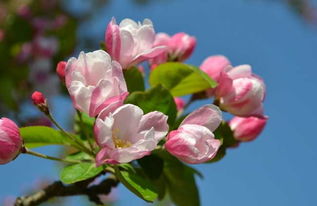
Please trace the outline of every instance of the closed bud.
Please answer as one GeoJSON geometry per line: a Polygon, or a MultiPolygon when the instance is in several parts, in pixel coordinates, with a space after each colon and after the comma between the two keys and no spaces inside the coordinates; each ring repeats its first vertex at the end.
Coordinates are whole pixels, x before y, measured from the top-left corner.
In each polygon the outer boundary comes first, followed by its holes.
{"type": "Polygon", "coordinates": [[[65,82],[65,70],[67,62],[65,61],[60,61],[57,65],[56,70],[57,74],[59,77],[61,81],[65,82]]]}
{"type": "Polygon", "coordinates": [[[34,92],[33,93],[31,97],[34,105],[38,107],[40,111],[41,111],[47,115],[49,114],[49,111],[46,98],[45,97],[41,92],[36,91],[34,92]]]}
{"type": "Polygon", "coordinates": [[[233,130],[234,134],[234,138],[240,141],[251,141],[253,140],[261,133],[265,126],[268,118],[266,117],[258,118],[260,117],[248,117],[244,118],[240,117],[234,117],[229,123],[231,129],[233,130]]]}
{"type": "Polygon", "coordinates": [[[18,126],[11,120],[7,118],[1,118],[0,121],[0,164],[5,164],[11,161],[16,158],[21,151],[22,145],[22,138],[21,138],[18,126]]]}
{"type": "Polygon", "coordinates": [[[213,131],[218,127],[222,120],[221,112],[217,106],[211,105],[207,105],[196,110],[187,116],[182,122],[177,130],[174,130],[169,133],[165,145],[166,150],[170,153],[175,156],[179,159],[187,163],[192,164],[196,164],[205,162],[210,160],[214,158],[221,144],[219,140],[214,138],[213,131]]]}

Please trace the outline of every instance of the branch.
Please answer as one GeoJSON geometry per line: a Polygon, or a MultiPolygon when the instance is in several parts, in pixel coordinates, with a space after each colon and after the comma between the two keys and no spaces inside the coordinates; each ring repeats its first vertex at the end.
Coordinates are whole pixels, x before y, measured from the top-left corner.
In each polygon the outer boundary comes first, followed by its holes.
{"type": "Polygon", "coordinates": [[[42,203],[47,201],[52,198],[57,197],[64,197],[69,196],[84,195],[88,196],[89,200],[98,204],[102,204],[98,196],[99,195],[106,195],[110,193],[112,188],[117,186],[119,182],[113,177],[109,177],[103,181],[99,184],[88,187],[88,186],[91,181],[85,181],[68,185],[64,185],[61,181],[57,181],[48,186],[42,190],[35,193],[31,195],[16,198],[15,206],[36,206],[42,203]]]}

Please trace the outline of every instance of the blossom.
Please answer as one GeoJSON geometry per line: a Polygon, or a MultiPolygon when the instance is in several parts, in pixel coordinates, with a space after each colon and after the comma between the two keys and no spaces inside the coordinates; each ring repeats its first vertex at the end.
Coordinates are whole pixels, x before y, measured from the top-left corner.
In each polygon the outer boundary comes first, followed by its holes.
{"type": "Polygon", "coordinates": [[[243,117],[252,116],[263,116],[263,103],[265,96],[265,85],[262,79],[256,75],[252,74],[251,67],[248,65],[241,65],[233,68],[228,72],[228,76],[232,79],[232,88],[230,93],[220,98],[220,107],[234,115],[243,117]]]}
{"type": "Polygon", "coordinates": [[[164,138],[168,131],[167,116],[160,112],[156,111],[148,113],[144,115],[142,110],[137,106],[130,104],[126,104],[116,109],[113,113],[102,114],[97,118],[94,129],[97,144],[102,148],[97,155],[96,160],[97,165],[101,165],[107,163],[113,164],[130,162],[130,161],[141,158],[146,155],[149,155],[151,151],[155,149],[159,141],[164,138]]]}
{"type": "Polygon", "coordinates": [[[213,96],[220,101],[220,107],[225,110],[235,115],[240,116],[261,116],[263,113],[263,103],[265,95],[265,84],[261,78],[252,73],[252,69],[250,65],[243,65],[232,67],[230,61],[224,56],[219,55],[209,57],[204,61],[200,67],[203,71],[207,73],[211,78],[217,81],[218,85],[216,88],[207,90],[208,96],[213,96]]]}
{"type": "Polygon", "coordinates": [[[176,35],[170,36],[165,33],[158,33],[155,38],[154,45],[155,46],[165,46],[165,51],[160,54],[154,58],[150,60],[151,67],[152,69],[156,67],[158,65],[166,62],[170,60],[175,61],[184,61],[189,58],[193,51],[194,51],[196,44],[196,38],[185,33],[181,32],[179,33],[174,34],[176,35]]]}
{"type": "Polygon", "coordinates": [[[156,56],[164,51],[164,46],[152,47],[155,39],[155,33],[152,22],[148,19],[145,19],[142,25],[139,21],[138,23],[130,19],[123,19],[119,25],[117,25],[114,17],[108,25],[106,30],[105,37],[106,46],[107,50],[113,59],[119,62],[124,69],[131,67],[156,56]]]}
{"type": "Polygon", "coordinates": [[[1,118],[0,121],[0,164],[5,164],[11,161],[16,158],[16,157],[20,152],[22,145],[22,138],[21,138],[18,126],[11,120],[7,118],[1,118]]]}
{"type": "Polygon", "coordinates": [[[245,118],[239,117],[234,117],[229,123],[230,128],[233,130],[234,134],[234,138],[240,141],[251,141],[253,140],[261,133],[265,126],[268,118],[266,117],[259,118],[257,117],[249,117],[245,118]]]}
{"type": "Polygon", "coordinates": [[[128,95],[127,88],[123,75],[121,65],[115,61],[112,61],[108,53],[102,50],[99,50],[87,53],[81,52],[77,60],[74,56],[67,62],[65,75],[66,85],[74,104],[75,108],[88,114],[92,117],[96,116],[105,108],[110,106],[115,108],[123,104],[124,99],[128,95]]]}
{"type": "Polygon", "coordinates": [[[217,106],[213,105],[205,105],[188,115],[182,122],[180,126],[177,130],[171,131],[168,135],[165,145],[166,150],[181,160],[187,163],[194,164],[202,163],[212,159],[216,154],[221,144],[219,140],[214,138],[214,134],[212,132],[218,127],[222,120],[221,112],[217,106]]]}

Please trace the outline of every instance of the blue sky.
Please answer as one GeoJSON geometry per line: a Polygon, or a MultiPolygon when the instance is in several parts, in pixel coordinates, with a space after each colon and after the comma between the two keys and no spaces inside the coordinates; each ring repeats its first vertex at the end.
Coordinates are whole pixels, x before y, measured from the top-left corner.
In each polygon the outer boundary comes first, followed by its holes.
{"type": "MultiPolygon", "coordinates": [[[[198,180],[203,206],[213,205],[228,206],[253,206],[282,205],[293,206],[304,205],[310,206],[317,205],[317,137],[316,133],[317,113],[316,107],[317,103],[317,31],[316,27],[306,24],[287,8],[284,4],[272,1],[228,0],[161,0],[151,2],[147,5],[137,5],[127,1],[111,1],[109,6],[94,12],[93,23],[88,22],[79,29],[79,35],[90,35],[98,40],[102,40],[105,27],[113,15],[119,21],[127,17],[137,20],[149,18],[153,21],[156,31],[171,34],[182,31],[196,36],[198,43],[196,50],[188,63],[199,65],[209,55],[222,54],[228,56],[234,65],[245,64],[251,64],[255,73],[263,77],[267,86],[267,95],[265,103],[265,112],[270,118],[267,126],[261,136],[255,142],[242,144],[239,148],[230,150],[225,158],[220,163],[198,165],[205,177],[204,180],[198,180]]],[[[0,167],[0,199],[5,196],[19,194],[39,177],[57,178],[58,173],[54,163],[30,157],[19,157],[16,161],[0,167]]],[[[121,187],[118,195],[122,205],[146,205],[121,187]]],[[[60,105],[70,106],[68,101],[60,98],[54,102],[60,105]]],[[[62,120],[63,111],[56,110],[56,115],[62,120]]],[[[53,152],[55,148],[39,150],[43,152],[53,152]]]]}

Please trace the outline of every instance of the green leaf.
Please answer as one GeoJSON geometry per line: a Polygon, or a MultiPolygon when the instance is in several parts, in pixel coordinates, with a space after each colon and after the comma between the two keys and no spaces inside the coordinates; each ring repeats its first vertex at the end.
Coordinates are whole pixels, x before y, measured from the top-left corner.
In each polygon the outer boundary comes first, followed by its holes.
{"type": "Polygon", "coordinates": [[[214,131],[215,137],[217,139],[219,139],[223,141],[222,146],[226,148],[229,147],[236,145],[238,142],[234,137],[233,132],[230,127],[228,123],[224,121],[223,121],[218,128],[214,131]]]}
{"type": "Polygon", "coordinates": [[[59,145],[71,145],[71,142],[67,136],[65,136],[59,131],[49,127],[41,126],[30,126],[28,127],[24,127],[20,128],[20,132],[25,144],[28,148],[31,148],[43,146],[56,144],[59,145]]]}
{"type": "Polygon", "coordinates": [[[126,103],[130,103],[139,106],[145,112],[143,113],[148,113],[152,111],[159,111],[167,115],[168,117],[168,121],[169,125],[173,125],[174,122],[177,114],[176,104],[175,104],[173,96],[170,94],[168,90],[164,88],[160,85],[155,86],[157,87],[151,88],[151,89],[144,92],[134,92],[130,95],[128,97],[125,102],[126,103]]]}
{"type": "Polygon", "coordinates": [[[69,160],[91,160],[92,157],[87,154],[88,153],[81,152],[77,152],[66,156],[66,158],[64,159],[69,160]]]}
{"type": "Polygon", "coordinates": [[[213,88],[217,86],[217,83],[213,80],[205,73],[198,68],[193,66],[181,63],[171,62],[167,62],[169,63],[162,64],[157,67],[151,72],[149,81],[151,86],[155,86],[156,85],[161,84],[170,91],[173,96],[182,96],[199,92],[205,90],[209,88],[213,88]]]}
{"type": "Polygon", "coordinates": [[[60,174],[60,178],[62,182],[66,184],[70,184],[88,179],[96,176],[102,172],[103,171],[103,167],[102,166],[98,167],[95,166],[95,163],[80,163],[78,164],[71,165],[64,168],[63,168],[60,174]]]}
{"type": "Polygon", "coordinates": [[[199,192],[195,180],[195,174],[197,174],[197,171],[181,162],[176,158],[172,156],[166,152],[160,152],[160,156],[164,159],[164,174],[166,179],[166,183],[169,194],[173,202],[178,206],[200,206],[199,192]]]}
{"type": "Polygon", "coordinates": [[[122,170],[121,172],[117,166],[116,169],[116,175],[119,180],[132,192],[142,199],[148,202],[152,202],[158,198],[158,193],[156,188],[152,183],[142,176],[131,169],[127,170],[122,170]]]}
{"type": "Polygon", "coordinates": [[[149,156],[146,156],[138,160],[138,162],[141,167],[147,176],[152,180],[159,179],[161,175],[163,172],[164,161],[158,156],[154,154],[153,154],[149,156]]]}
{"type": "Polygon", "coordinates": [[[142,73],[141,73],[137,67],[132,67],[134,68],[131,68],[124,70],[124,76],[128,89],[129,92],[131,93],[135,91],[144,91],[145,89],[143,77],[142,73]]]}

